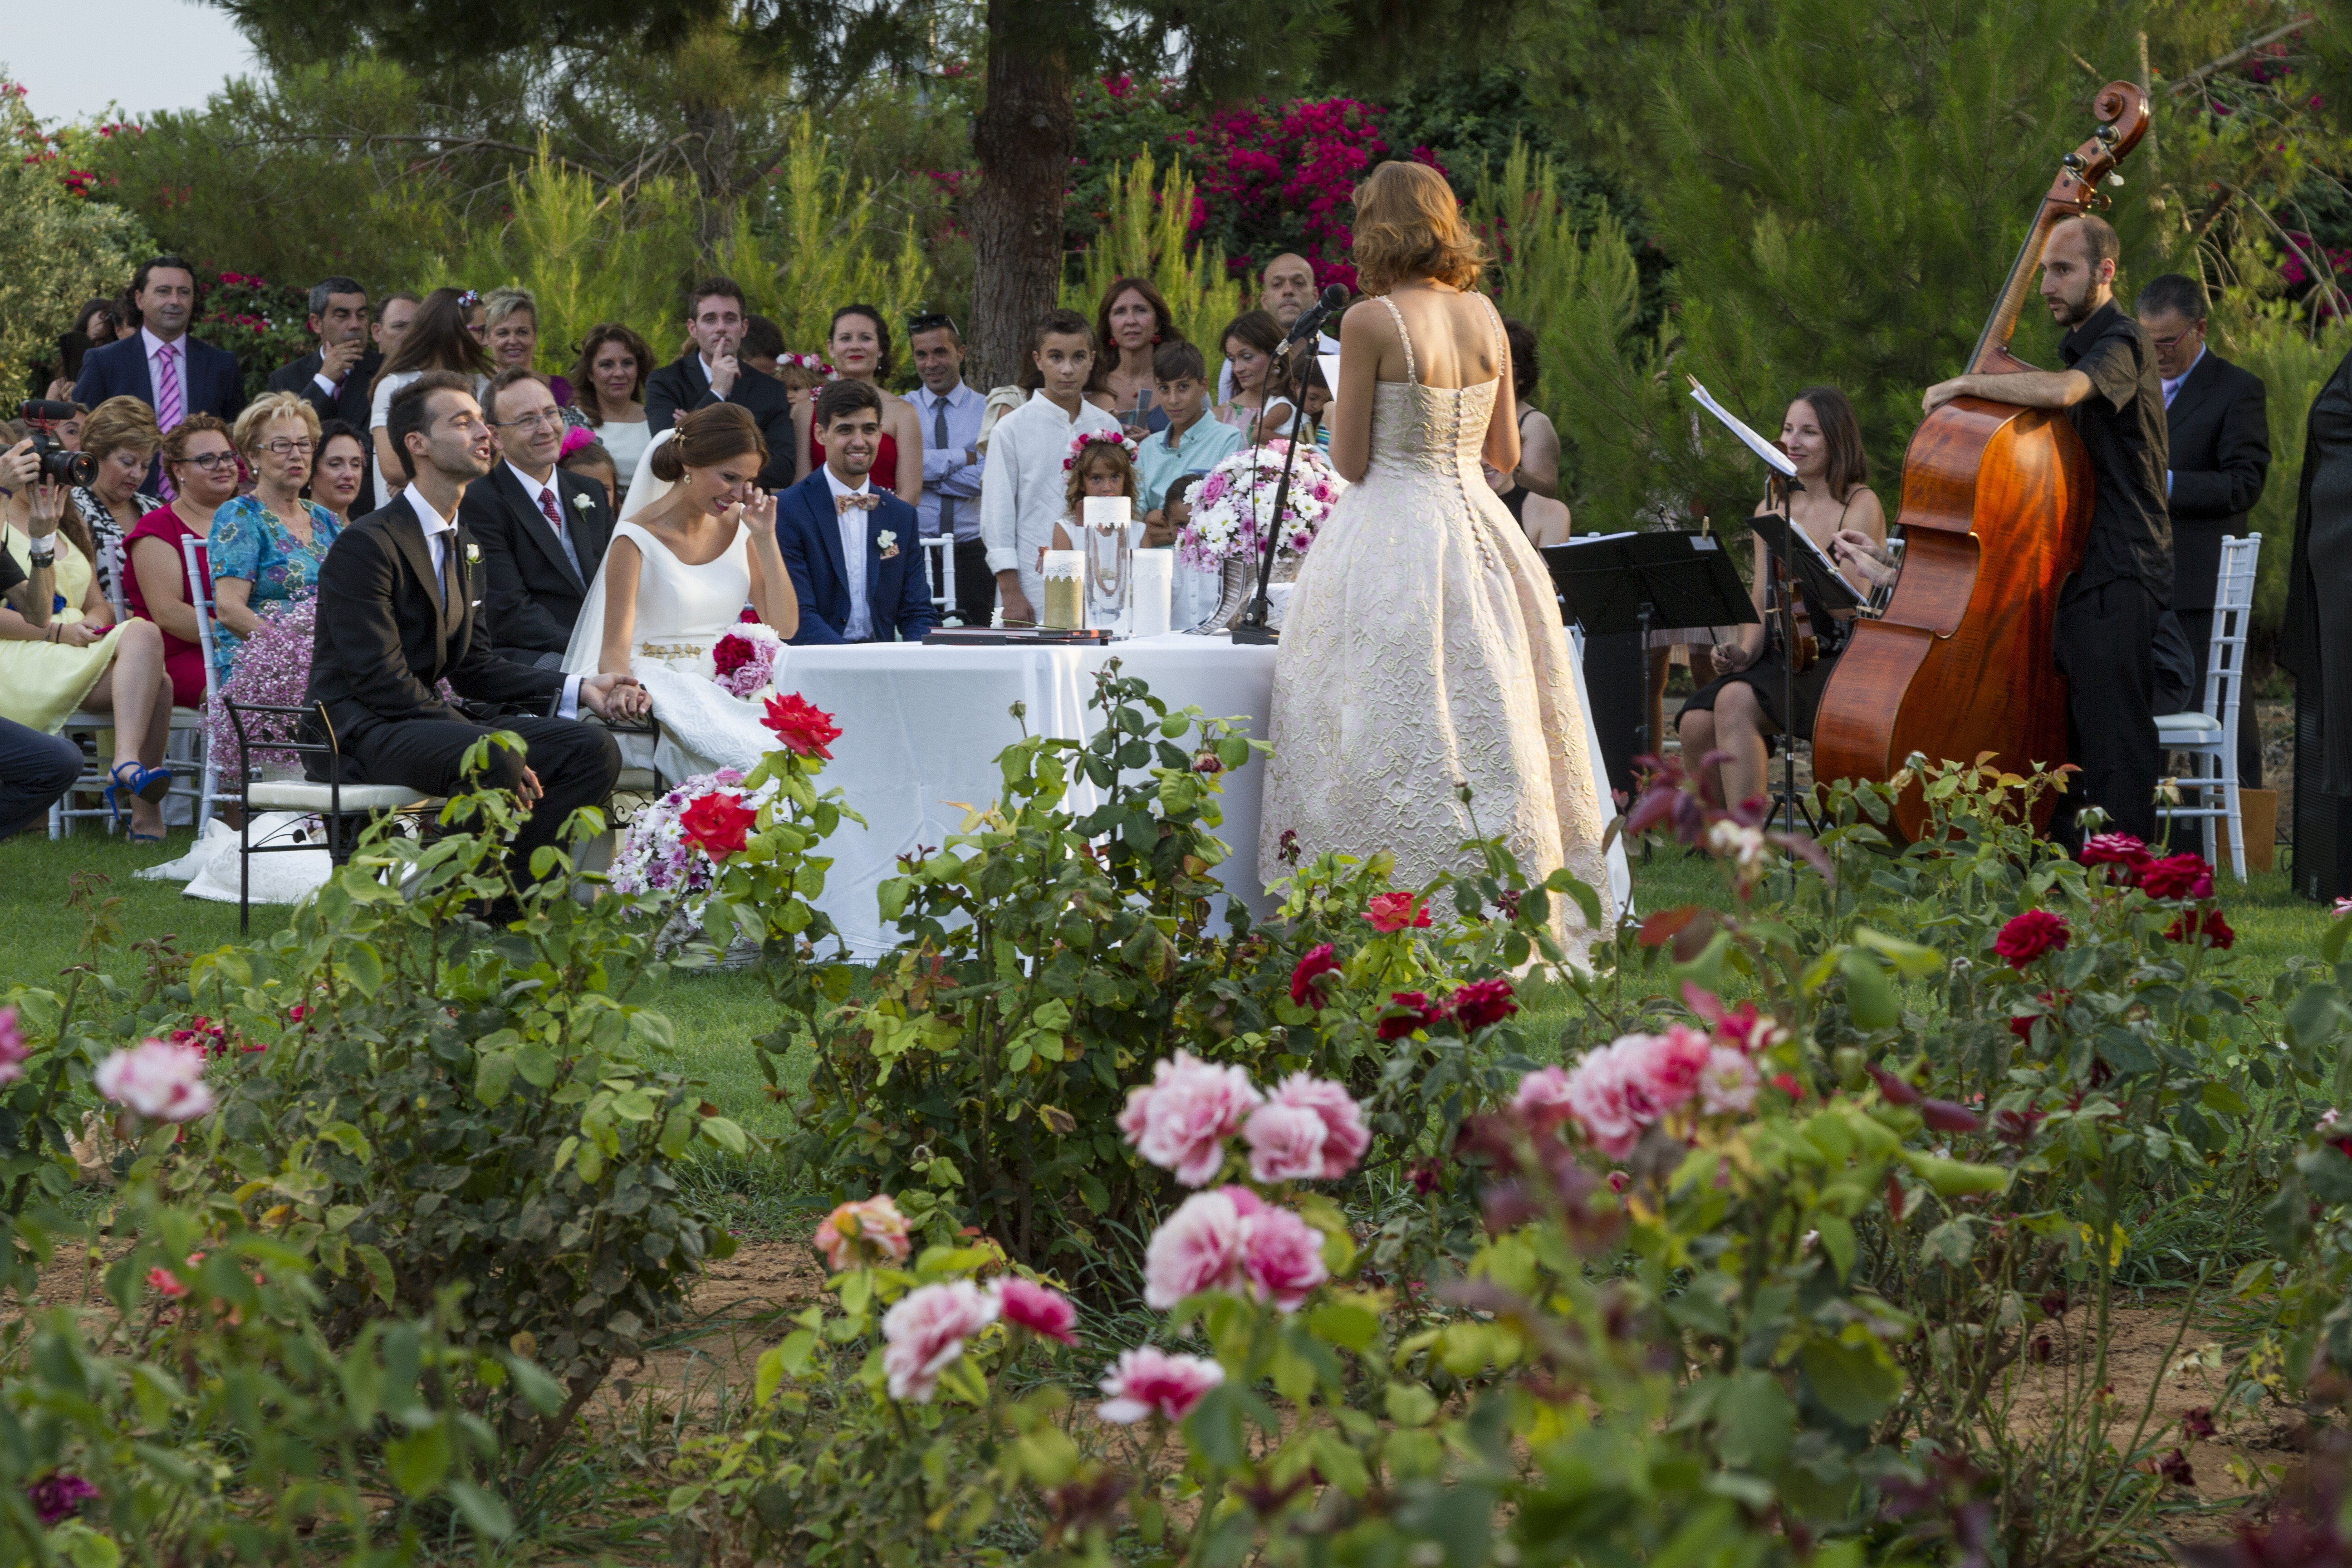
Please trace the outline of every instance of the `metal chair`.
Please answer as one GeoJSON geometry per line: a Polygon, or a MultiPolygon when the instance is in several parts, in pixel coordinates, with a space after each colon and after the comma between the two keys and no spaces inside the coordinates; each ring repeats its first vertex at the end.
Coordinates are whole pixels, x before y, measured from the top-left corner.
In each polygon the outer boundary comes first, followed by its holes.
{"type": "Polygon", "coordinates": [[[240,808],[239,934],[248,930],[250,859],[253,854],[315,850],[320,846],[306,842],[253,844],[251,834],[256,807],[318,815],[325,829],[325,847],[335,868],[347,864],[368,824],[379,816],[439,805],[438,799],[403,786],[341,782],[344,760],[323,703],[299,707],[250,704],[222,699],[236,737],[240,808]],[[255,780],[251,753],[257,747],[328,759],[329,781],[255,780]],[[278,715],[301,720],[316,715],[326,741],[303,742],[298,728],[292,739],[248,735],[246,720],[255,715],[278,715]]]}
{"type": "Polygon", "coordinates": [[[193,782],[175,779],[172,794],[194,800],[193,826],[199,837],[215,813],[218,801],[217,769],[209,742],[207,716],[220,700],[213,637],[214,616],[205,551],[205,540],[184,535],[181,542],[189,601],[196,617],[199,647],[204,668],[205,700],[200,710],[174,706],[170,725],[174,750],[188,753],[181,756],[167,755],[166,763],[178,774],[184,767],[193,775],[193,782]]]}
{"type": "Polygon", "coordinates": [[[954,558],[955,542],[951,533],[942,533],[920,537],[919,542],[926,555],[932,558],[926,563],[929,583],[932,589],[931,601],[943,620],[957,614],[954,558]]]}
{"type": "Polygon", "coordinates": [[[2174,781],[2185,795],[2193,794],[2197,804],[2159,805],[2158,816],[2168,819],[2203,818],[2207,859],[2218,864],[2216,824],[2225,821],[2233,869],[2242,884],[2247,877],[2236,751],[2246,648],[2262,537],[2223,540],[2201,708],[2156,718],[2160,747],[2186,755],[2193,772],[2174,781]]]}

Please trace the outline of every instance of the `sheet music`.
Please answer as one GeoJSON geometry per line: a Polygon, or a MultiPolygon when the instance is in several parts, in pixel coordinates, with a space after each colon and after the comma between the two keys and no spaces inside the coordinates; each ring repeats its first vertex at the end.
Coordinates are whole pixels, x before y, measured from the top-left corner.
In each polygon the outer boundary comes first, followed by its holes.
{"type": "MultiPolygon", "coordinates": [[[[1870,595],[1868,588],[1856,584],[1842,571],[1836,563],[1811,537],[1803,527],[1790,520],[1787,531],[1801,546],[1802,550],[1840,583],[1845,585],[1858,601],[1866,604],[1870,595]]],[[[1781,514],[1773,512],[1762,514],[1779,521],[1781,514]]]]}
{"type": "Polygon", "coordinates": [[[1787,455],[1719,405],[1696,377],[1689,377],[1694,400],[1709,412],[1753,452],[1783,476],[1794,478],[1798,471],[1795,464],[1787,455]]]}

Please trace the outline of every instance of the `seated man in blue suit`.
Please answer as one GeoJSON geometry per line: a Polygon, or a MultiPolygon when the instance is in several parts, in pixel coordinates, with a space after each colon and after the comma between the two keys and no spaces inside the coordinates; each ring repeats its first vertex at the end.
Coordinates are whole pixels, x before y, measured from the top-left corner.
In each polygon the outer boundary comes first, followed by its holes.
{"type": "Polygon", "coordinates": [[[814,409],[814,426],[826,450],[826,465],[784,492],[776,509],[779,542],[802,612],[794,644],[826,644],[920,639],[939,623],[939,612],[930,599],[916,510],[892,493],[871,485],[869,472],[879,447],[882,414],[878,393],[864,381],[840,381],[823,388],[814,409]]]}

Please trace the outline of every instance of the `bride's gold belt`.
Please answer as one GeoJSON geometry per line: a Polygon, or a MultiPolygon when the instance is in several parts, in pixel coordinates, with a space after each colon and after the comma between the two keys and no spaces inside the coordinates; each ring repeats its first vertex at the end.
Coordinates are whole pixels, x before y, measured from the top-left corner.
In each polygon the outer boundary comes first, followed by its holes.
{"type": "Polygon", "coordinates": [[[709,651],[698,643],[682,642],[641,642],[636,649],[638,656],[669,662],[698,662],[709,651]]]}

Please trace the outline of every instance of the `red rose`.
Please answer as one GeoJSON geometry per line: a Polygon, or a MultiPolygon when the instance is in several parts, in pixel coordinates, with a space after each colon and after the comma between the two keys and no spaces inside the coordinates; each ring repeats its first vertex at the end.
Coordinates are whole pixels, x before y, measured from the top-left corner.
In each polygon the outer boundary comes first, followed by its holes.
{"type": "Polygon", "coordinates": [[[797,693],[769,698],[762,724],[776,735],[784,747],[801,756],[830,760],[829,743],[839,737],[841,730],[832,722],[833,716],[816,709],[797,693]]]}
{"type": "Polygon", "coordinates": [[[713,792],[692,802],[681,815],[680,826],[685,837],[717,862],[745,848],[748,834],[756,822],[757,812],[744,807],[739,795],[713,792]]]}
{"type": "Polygon", "coordinates": [[[2151,898],[2167,900],[2207,899],[2212,894],[2212,869],[2202,858],[2189,851],[2151,861],[2140,873],[2139,885],[2151,898]]]}
{"type": "Polygon", "coordinates": [[[2152,859],[2144,842],[2134,836],[2123,832],[2094,835],[2085,841],[2078,857],[2084,866],[2113,865],[2124,868],[2127,873],[2135,873],[2149,865],[2152,859]]]}
{"type": "Polygon", "coordinates": [[[1463,1029],[1468,1031],[1497,1023],[1517,1012],[1508,980],[1497,978],[1466,984],[1455,990],[1450,1000],[1451,1010],[1463,1029]]]}
{"type": "Polygon", "coordinates": [[[758,655],[750,639],[739,634],[730,632],[719,639],[713,647],[712,656],[716,675],[724,678],[754,662],[758,655]]]}
{"type": "Polygon", "coordinates": [[[1321,989],[1313,984],[1317,976],[1338,971],[1343,966],[1335,955],[1332,944],[1326,942],[1314,947],[1297,963],[1290,984],[1290,994],[1294,1004],[1321,1009],[1326,1000],[1321,989]]]}
{"type": "Polygon", "coordinates": [[[1405,891],[1394,891],[1372,897],[1362,918],[1382,933],[1391,933],[1406,928],[1428,928],[1431,922],[1427,909],[1420,905],[1414,894],[1405,891]]]}
{"type": "Polygon", "coordinates": [[[2168,941],[2187,942],[2201,934],[2206,944],[2218,950],[2227,950],[2234,944],[2234,933],[2219,909],[2206,910],[2200,922],[2194,910],[2184,910],[2164,933],[2168,941]]]}
{"type": "Polygon", "coordinates": [[[2065,948],[2070,939],[2070,929],[2064,918],[2051,911],[2036,910],[2021,913],[2008,921],[1998,934],[1994,946],[1996,953],[2020,971],[2042,953],[2065,948]]]}
{"type": "Polygon", "coordinates": [[[1432,1004],[1429,997],[1422,992],[1398,992],[1391,994],[1391,1005],[1404,1010],[1382,1017],[1378,1024],[1378,1037],[1385,1042],[1407,1037],[1419,1029],[1430,1027],[1444,1016],[1444,1009],[1432,1004]]]}

